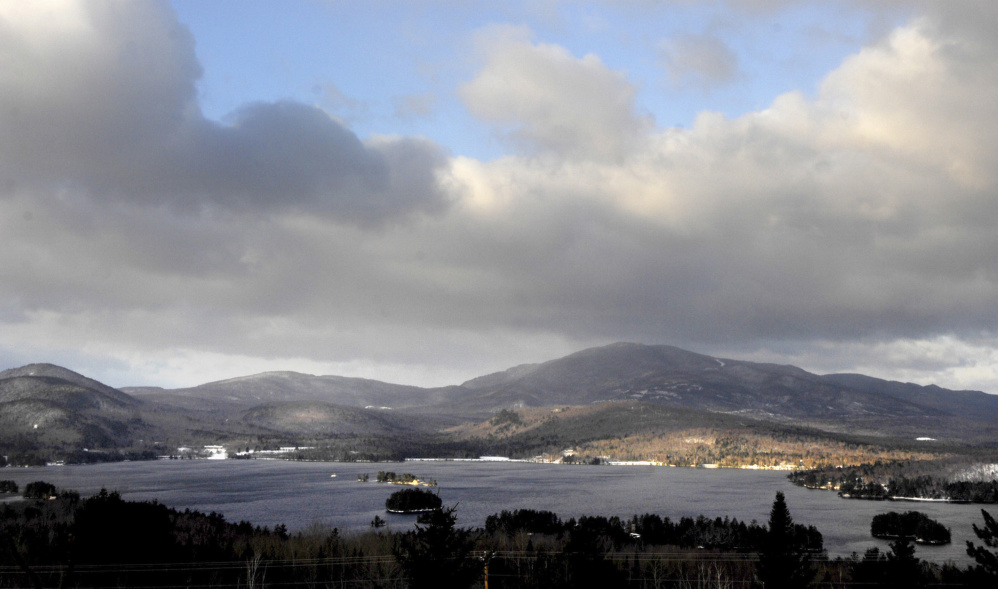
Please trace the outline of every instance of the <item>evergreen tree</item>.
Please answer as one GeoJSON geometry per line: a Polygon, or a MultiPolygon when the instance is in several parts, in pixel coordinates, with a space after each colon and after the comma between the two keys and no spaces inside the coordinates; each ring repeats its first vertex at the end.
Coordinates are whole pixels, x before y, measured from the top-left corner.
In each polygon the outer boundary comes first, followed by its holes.
{"type": "Polygon", "coordinates": [[[854,561],[851,567],[852,582],[855,584],[872,587],[882,587],[886,584],[887,570],[887,557],[876,547],[872,547],[867,550],[862,558],[854,561]]]}
{"type": "Polygon", "coordinates": [[[795,589],[807,587],[817,572],[812,568],[806,548],[798,540],[795,533],[794,524],[782,492],[777,492],[771,511],[765,543],[760,555],[757,571],[759,579],[766,589],[795,589]]]}
{"type": "Polygon", "coordinates": [[[915,555],[915,548],[909,536],[903,531],[898,538],[890,542],[890,550],[887,555],[886,578],[886,586],[901,589],[924,587],[928,579],[921,561],[915,555]]]}
{"type": "Polygon", "coordinates": [[[396,558],[409,580],[409,586],[417,589],[427,587],[440,587],[457,588],[470,586],[480,575],[482,568],[479,560],[471,557],[472,543],[468,529],[455,529],[456,518],[455,507],[430,512],[421,516],[415,530],[400,537],[393,551],[396,558]]]}
{"type": "Polygon", "coordinates": [[[974,523],[973,529],[976,536],[983,541],[985,546],[978,546],[967,540],[967,554],[972,557],[978,563],[973,572],[978,577],[992,581],[998,582],[998,552],[989,550],[985,547],[998,548],[998,522],[986,511],[982,509],[981,512],[984,519],[984,527],[980,528],[974,523]]]}

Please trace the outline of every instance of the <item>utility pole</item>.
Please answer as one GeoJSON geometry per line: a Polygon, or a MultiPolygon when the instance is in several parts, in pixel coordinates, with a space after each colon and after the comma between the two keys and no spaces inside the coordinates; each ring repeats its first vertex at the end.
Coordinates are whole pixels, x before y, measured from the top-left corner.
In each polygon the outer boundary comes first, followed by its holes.
{"type": "Polygon", "coordinates": [[[497,553],[493,551],[483,551],[482,555],[478,558],[483,561],[484,565],[484,589],[488,589],[489,573],[489,565],[490,561],[497,553]]]}

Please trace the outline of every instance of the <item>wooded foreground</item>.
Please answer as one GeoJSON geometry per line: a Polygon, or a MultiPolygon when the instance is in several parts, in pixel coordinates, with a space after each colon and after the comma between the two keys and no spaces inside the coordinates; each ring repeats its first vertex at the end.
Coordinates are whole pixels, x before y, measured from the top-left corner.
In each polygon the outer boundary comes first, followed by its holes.
{"type": "Polygon", "coordinates": [[[778,493],[766,526],[729,518],[669,518],[650,513],[628,519],[597,516],[562,521],[555,513],[530,510],[505,511],[488,517],[484,528],[458,529],[454,507],[421,515],[414,531],[375,530],[349,535],[319,525],[290,535],[285,527],[256,527],[247,522],[231,523],[218,514],[175,510],[155,502],[130,502],[107,490],[87,498],[37,483],[31,489],[35,497],[7,504],[0,511],[0,587],[454,587],[624,587],[643,588],[686,587],[993,587],[998,581],[998,525],[985,511],[983,527],[975,529],[986,545],[967,548],[979,564],[966,568],[933,565],[918,559],[908,537],[897,538],[885,554],[875,548],[850,558],[827,559],[818,529],[794,523],[782,493],[778,493]]]}

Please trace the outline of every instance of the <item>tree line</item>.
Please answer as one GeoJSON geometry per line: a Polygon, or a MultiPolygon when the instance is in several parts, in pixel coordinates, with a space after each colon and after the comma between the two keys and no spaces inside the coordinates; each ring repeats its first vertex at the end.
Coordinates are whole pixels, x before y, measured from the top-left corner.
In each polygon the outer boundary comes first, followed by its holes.
{"type": "MultiPolygon", "coordinates": [[[[484,531],[491,534],[499,532],[509,535],[520,533],[563,535],[578,529],[593,529],[617,546],[628,543],[741,552],[757,552],[763,549],[767,541],[767,527],[755,522],[747,523],[736,518],[722,517],[711,518],[701,515],[697,517],[683,517],[677,520],[650,513],[635,515],[628,521],[617,517],[585,516],[578,519],[572,518],[564,522],[552,512],[522,509],[511,511],[505,510],[486,518],[484,531]]],[[[792,524],[790,533],[793,543],[812,553],[820,553],[823,549],[823,536],[814,526],[792,524]]]]}
{"type": "Polygon", "coordinates": [[[887,465],[874,464],[852,467],[796,471],[787,476],[794,484],[808,488],[836,490],[840,496],[848,498],[878,500],[901,498],[916,498],[987,504],[998,503],[998,480],[974,481],[955,481],[943,476],[927,474],[908,476],[902,474],[886,475],[887,465]]]}
{"type": "Polygon", "coordinates": [[[553,589],[596,586],[648,588],[671,587],[850,587],[855,585],[919,587],[934,583],[968,587],[994,586],[998,579],[994,541],[998,536],[998,524],[985,512],[985,525],[976,531],[986,544],[969,548],[979,565],[966,568],[930,565],[918,559],[906,535],[895,540],[886,554],[874,548],[861,557],[828,560],[820,549],[820,532],[794,522],[782,493],[777,493],[766,525],[721,518],[682,518],[675,521],[653,514],[624,519],[593,516],[564,521],[551,512],[525,510],[501,512],[488,518],[484,528],[458,528],[456,507],[444,507],[425,514],[411,531],[376,530],[348,535],[320,525],[291,534],[283,525],[271,529],[226,521],[221,514],[172,509],[155,502],[130,502],[106,490],[87,498],[56,489],[56,499],[32,499],[3,505],[0,515],[0,587],[200,586],[205,587],[482,587],[487,579],[489,588],[521,587],[553,589]]]}

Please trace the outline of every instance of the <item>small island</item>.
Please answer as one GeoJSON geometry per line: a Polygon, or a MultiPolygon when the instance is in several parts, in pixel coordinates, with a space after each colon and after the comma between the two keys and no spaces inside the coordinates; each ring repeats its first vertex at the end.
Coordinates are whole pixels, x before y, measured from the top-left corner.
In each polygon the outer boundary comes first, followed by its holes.
{"type": "Polygon", "coordinates": [[[438,495],[426,490],[415,488],[408,488],[403,490],[397,491],[391,494],[386,501],[386,510],[391,513],[401,513],[406,514],[430,512],[440,509],[442,505],[442,501],[438,495]]]}
{"type": "MultiPolygon", "coordinates": [[[[424,479],[410,473],[404,473],[398,474],[393,471],[379,471],[376,476],[375,482],[399,485],[407,485],[433,487],[437,486],[436,480],[432,479],[424,479]]],[[[357,476],[358,482],[368,482],[370,478],[369,473],[362,473],[357,476]]]]}
{"type": "Polygon", "coordinates": [[[875,515],[871,523],[871,535],[876,538],[885,539],[893,539],[903,536],[914,539],[914,543],[934,545],[949,544],[951,540],[951,531],[940,523],[917,511],[910,511],[902,513],[892,511],[887,513],[875,515]]]}

